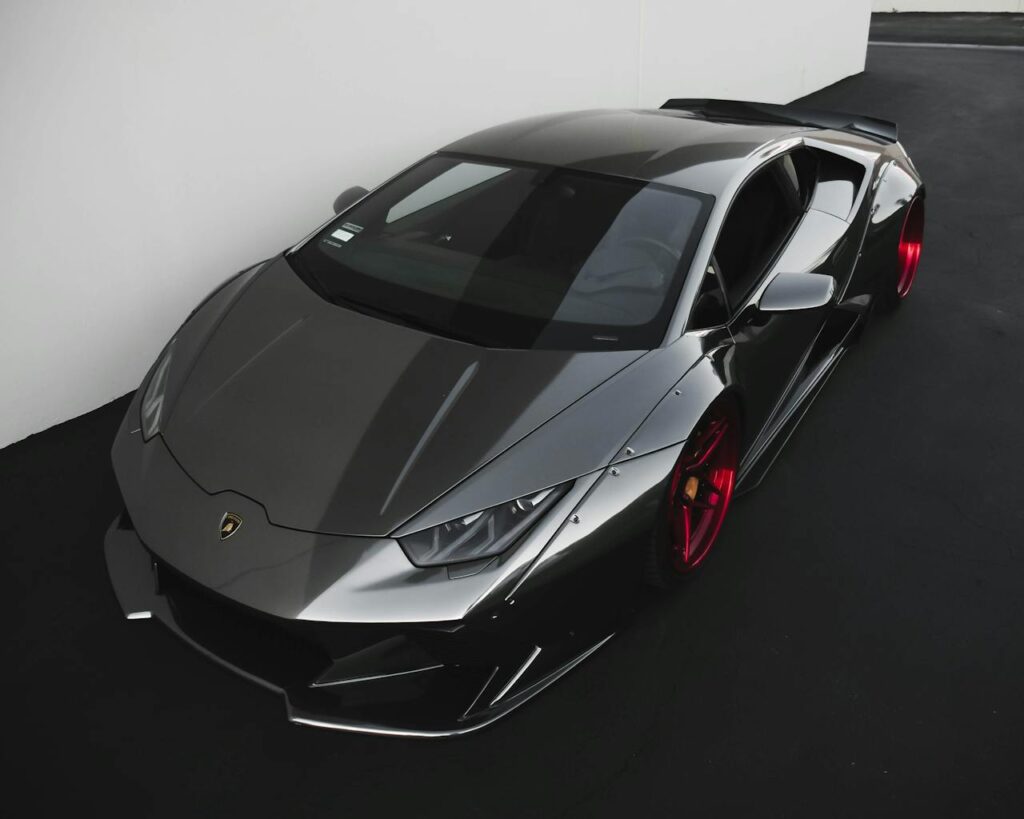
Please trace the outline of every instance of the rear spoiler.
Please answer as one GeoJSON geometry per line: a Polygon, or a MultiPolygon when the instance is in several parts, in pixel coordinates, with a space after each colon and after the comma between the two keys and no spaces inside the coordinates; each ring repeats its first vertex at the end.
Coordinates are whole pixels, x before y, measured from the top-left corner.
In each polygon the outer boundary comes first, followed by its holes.
{"type": "Polygon", "coordinates": [[[708,99],[671,99],[662,104],[661,109],[690,111],[710,120],[744,121],[802,126],[844,131],[869,136],[891,144],[899,140],[896,123],[876,118],[833,111],[806,109],[799,106],[728,100],[708,99]]]}

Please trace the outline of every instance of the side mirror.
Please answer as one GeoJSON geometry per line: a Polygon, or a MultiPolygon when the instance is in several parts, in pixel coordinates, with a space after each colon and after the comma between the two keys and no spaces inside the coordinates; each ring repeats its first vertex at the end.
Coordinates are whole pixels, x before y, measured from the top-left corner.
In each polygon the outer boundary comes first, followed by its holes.
{"type": "Polygon", "coordinates": [[[763,293],[758,303],[758,309],[765,312],[785,312],[811,309],[823,307],[832,302],[835,293],[836,283],[832,276],[813,273],[779,273],[769,284],[763,293]]]}
{"type": "Polygon", "coordinates": [[[368,193],[368,190],[359,186],[353,186],[345,190],[334,200],[333,209],[336,215],[349,207],[368,193]]]}

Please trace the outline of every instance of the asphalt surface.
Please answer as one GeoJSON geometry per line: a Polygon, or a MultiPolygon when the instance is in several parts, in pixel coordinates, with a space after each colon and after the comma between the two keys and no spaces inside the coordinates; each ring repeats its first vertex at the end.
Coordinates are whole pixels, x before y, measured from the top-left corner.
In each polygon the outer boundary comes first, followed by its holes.
{"type": "Polygon", "coordinates": [[[1006,13],[874,13],[872,17],[869,37],[872,42],[916,42],[969,44],[991,46],[1024,46],[1024,14],[1006,13]]]}
{"type": "Polygon", "coordinates": [[[3,770],[7,805],[24,802],[35,815],[307,817],[314,816],[520,817],[675,816],[1024,816],[1024,508],[1021,503],[1024,330],[1024,161],[1019,140],[1024,128],[1024,60],[1018,52],[872,48],[867,72],[812,96],[812,102],[895,119],[928,187],[925,251],[915,290],[899,315],[878,322],[843,363],[760,488],[736,502],[716,552],[682,593],[655,600],[600,653],[514,716],[478,734],[450,741],[399,740],[348,735],[289,725],[279,699],[215,666],[151,622],[123,620],[108,586],[100,540],[120,506],[107,455],[124,400],[0,451],[0,542],[2,549],[3,770]]]}

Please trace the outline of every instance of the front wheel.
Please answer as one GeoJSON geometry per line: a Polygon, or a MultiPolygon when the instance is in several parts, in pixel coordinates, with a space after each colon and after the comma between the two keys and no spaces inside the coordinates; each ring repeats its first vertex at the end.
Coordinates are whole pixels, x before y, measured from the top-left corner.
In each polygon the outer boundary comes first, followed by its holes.
{"type": "Polygon", "coordinates": [[[674,585],[698,567],[710,551],[720,531],[733,493],[738,466],[740,445],[740,426],[738,413],[732,402],[720,402],[709,409],[686,442],[674,467],[662,507],[662,515],[656,526],[647,562],[646,573],[648,581],[658,586],[666,587],[674,585]]]}

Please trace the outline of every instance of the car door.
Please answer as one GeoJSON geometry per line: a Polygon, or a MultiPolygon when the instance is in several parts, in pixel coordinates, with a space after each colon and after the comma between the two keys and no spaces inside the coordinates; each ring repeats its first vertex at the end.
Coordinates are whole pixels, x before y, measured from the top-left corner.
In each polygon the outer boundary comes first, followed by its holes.
{"type": "MultiPolygon", "coordinates": [[[[749,443],[770,418],[777,403],[786,395],[803,359],[831,310],[831,306],[784,312],[765,312],[756,305],[764,285],[779,272],[826,272],[830,257],[802,271],[783,271],[779,264],[787,247],[803,226],[815,175],[815,156],[804,148],[782,155],[755,172],[739,190],[728,212],[717,239],[706,281],[716,283],[729,318],[726,323],[735,349],[730,362],[733,377],[741,384],[744,396],[745,428],[749,443]]],[[[714,313],[708,294],[715,289],[708,283],[695,306],[694,317],[699,320],[702,309],[714,313]]]]}

